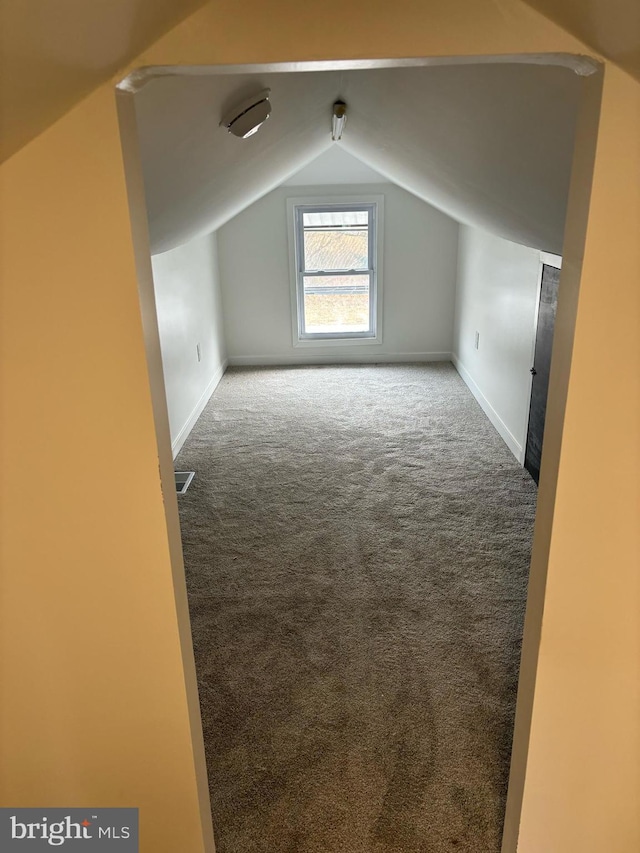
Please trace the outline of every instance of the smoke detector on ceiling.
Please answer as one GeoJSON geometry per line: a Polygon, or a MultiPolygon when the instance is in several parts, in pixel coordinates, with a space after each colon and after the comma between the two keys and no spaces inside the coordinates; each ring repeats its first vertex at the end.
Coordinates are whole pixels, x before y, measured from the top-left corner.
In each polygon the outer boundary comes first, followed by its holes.
{"type": "Polygon", "coordinates": [[[269,99],[270,89],[265,89],[253,96],[244,100],[239,104],[222,119],[220,126],[226,127],[229,132],[238,137],[243,138],[249,137],[256,133],[269,116],[271,112],[271,105],[269,99]]]}

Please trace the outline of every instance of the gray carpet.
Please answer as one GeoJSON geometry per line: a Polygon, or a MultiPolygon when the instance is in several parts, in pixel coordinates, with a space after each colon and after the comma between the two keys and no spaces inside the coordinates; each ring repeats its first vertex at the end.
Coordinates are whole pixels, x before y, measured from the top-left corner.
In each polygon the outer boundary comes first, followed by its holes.
{"type": "Polygon", "coordinates": [[[196,470],[196,479],[180,503],[188,587],[218,853],[495,853],[500,847],[536,492],[534,484],[503,444],[450,364],[231,370],[226,374],[177,460],[177,470],[196,470]]]}

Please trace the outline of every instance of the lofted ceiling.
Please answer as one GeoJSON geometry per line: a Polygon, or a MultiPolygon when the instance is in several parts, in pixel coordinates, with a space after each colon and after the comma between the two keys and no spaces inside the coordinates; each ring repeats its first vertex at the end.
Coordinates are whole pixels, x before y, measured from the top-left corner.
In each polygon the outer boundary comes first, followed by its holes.
{"type": "MultiPolygon", "coordinates": [[[[42,131],[93,89],[130,63],[149,45],[184,18],[205,4],[207,0],[0,0],[0,51],[2,66],[0,78],[0,122],[3,128],[0,143],[0,162],[42,131]]],[[[524,0],[529,4],[640,79],[640,2],[636,0],[524,0]]]]}
{"type": "Polygon", "coordinates": [[[347,153],[343,145],[338,144],[333,145],[297,172],[282,184],[286,186],[304,186],[309,187],[325,185],[383,184],[389,180],[369,167],[352,155],[347,153]]]}
{"type": "Polygon", "coordinates": [[[162,35],[206,2],[206,0],[0,0],[0,51],[2,67],[0,78],[0,97],[2,134],[0,140],[0,163],[51,124],[82,98],[122,68],[162,35]]]}
{"type": "Polygon", "coordinates": [[[458,65],[343,71],[160,77],[149,82],[135,95],[153,253],[160,253],[217,228],[267,192],[290,180],[293,175],[337,144],[358,161],[461,222],[483,228],[515,242],[561,254],[576,114],[582,79],[569,69],[549,66],[516,64],[458,65]],[[218,126],[221,116],[246,94],[271,87],[272,115],[257,135],[243,141],[218,126]],[[348,103],[348,122],[342,142],[333,144],[330,137],[331,104],[340,96],[348,103]]]}
{"type": "Polygon", "coordinates": [[[288,74],[185,76],[162,77],[151,81],[136,94],[135,99],[148,210],[152,253],[162,252],[219,227],[254,201],[277,186],[331,145],[326,123],[340,80],[340,72],[288,74]],[[223,115],[246,97],[265,88],[271,88],[272,115],[256,135],[245,140],[235,137],[219,124],[223,115]]]}
{"type": "Polygon", "coordinates": [[[633,76],[640,79],[640,0],[524,0],[532,7],[574,35],[604,56],[615,62],[633,76]]]}

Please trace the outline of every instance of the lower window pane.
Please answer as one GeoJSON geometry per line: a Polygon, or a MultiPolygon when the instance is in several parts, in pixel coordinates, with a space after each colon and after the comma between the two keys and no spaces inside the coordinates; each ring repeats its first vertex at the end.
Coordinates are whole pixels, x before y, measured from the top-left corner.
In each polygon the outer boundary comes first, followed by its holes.
{"type": "Polygon", "coordinates": [[[329,334],[370,331],[370,315],[369,302],[370,298],[369,275],[316,276],[304,276],[304,304],[305,332],[309,334],[329,334]]]}

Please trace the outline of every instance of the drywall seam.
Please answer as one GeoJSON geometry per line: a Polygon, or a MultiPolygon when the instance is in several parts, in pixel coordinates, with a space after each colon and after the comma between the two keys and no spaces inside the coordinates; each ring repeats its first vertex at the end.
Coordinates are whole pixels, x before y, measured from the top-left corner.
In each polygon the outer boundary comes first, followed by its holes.
{"type": "Polygon", "coordinates": [[[516,439],[471,376],[469,372],[460,361],[455,353],[451,357],[451,361],[461,377],[487,416],[490,421],[520,464],[524,462],[523,448],[521,443],[516,439]]]}
{"type": "Polygon", "coordinates": [[[199,399],[190,415],[172,443],[172,452],[174,461],[177,456],[220,381],[226,371],[230,361],[226,358],[215,373],[199,399]]]}

